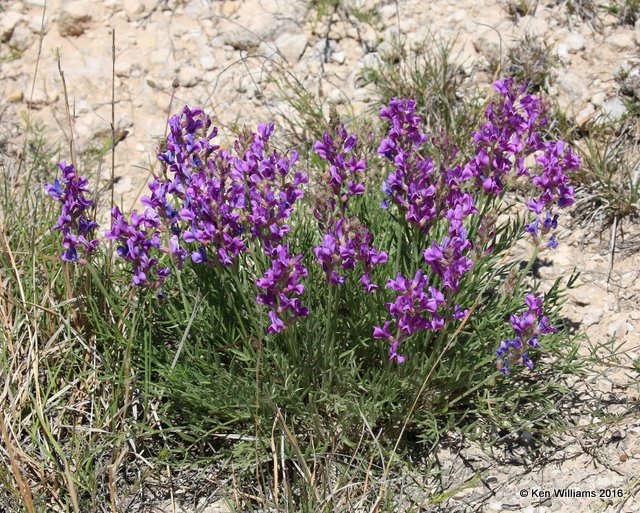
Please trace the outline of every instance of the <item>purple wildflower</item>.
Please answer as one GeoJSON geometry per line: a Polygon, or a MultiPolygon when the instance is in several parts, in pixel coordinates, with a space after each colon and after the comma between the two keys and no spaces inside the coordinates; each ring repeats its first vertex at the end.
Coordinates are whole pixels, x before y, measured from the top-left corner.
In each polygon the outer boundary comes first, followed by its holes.
{"type": "Polygon", "coordinates": [[[550,324],[548,317],[544,315],[543,306],[543,297],[527,294],[524,301],[529,309],[520,314],[511,316],[510,321],[516,335],[515,338],[502,340],[496,352],[499,370],[506,374],[510,374],[510,366],[520,360],[529,368],[533,368],[533,363],[528,354],[527,347],[539,347],[539,335],[554,333],[558,330],[550,324]]]}
{"type": "Polygon", "coordinates": [[[52,184],[45,184],[45,190],[54,200],[62,202],[61,213],[56,224],[51,230],[60,230],[63,236],[62,244],[65,249],[61,257],[63,261],[75,261],[81,263],[87,263],[78,253],[79,248],[82,252],[84,257],[87,257],[97,249],[99,241],[91,238],[93,231],[99,225],[85,217],[85,212],[95,204],[84,195],[88,192],[88,179],[83,176],[78,176],[73,165],[61,161],[58,166],[62,172],[62,182],[57,177],[52,184]]]}

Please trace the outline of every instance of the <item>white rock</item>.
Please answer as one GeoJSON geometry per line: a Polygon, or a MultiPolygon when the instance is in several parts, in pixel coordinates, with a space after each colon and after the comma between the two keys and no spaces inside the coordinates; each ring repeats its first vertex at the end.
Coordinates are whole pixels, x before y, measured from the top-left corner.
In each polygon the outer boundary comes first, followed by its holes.
{"type": "Polygon", "coordinates": [[[614,48],[617,49],[622,50],[634,47],[634,39],[633,34],[629,31],[622,31],[612,34],[606,38],[606,42],[614,48]]]}
{"type": "Polygon", "coordinates": [[[198,84],[201,80],[201,71],[193,66],[185,66],[181,67],[179,77],[180,85],[184,87],[192,87],[198,84]]]}
{"type": "Polygon", "coordinates": [[[563,43],[559,43],[555,48],[555,52],[560,61],[564,64],[569,64],[571,60],[571,59],[567,45],[563,43]]]}
{"type": "Polygon", "coordinates": [[[21,52],[29,48],[34,41],[33,33],[30,29],[23,25],[17,25],[14,29],[9,42],[12,47],[21,52]]]}
{"type": "Polygon", "coordinates": [[[581,75],[568,71],[559,75],[556,83],[559,91],[559,101],[562,107],[580,105],[584,102],[587,97],[589,92],[586,80],[581,75]]]}
{"type": "Polygon", "coordinates": [[[623,102],[620,98],[615,97],[610,99],[605,102],[601,109],[601,113],[604,121],[616,121],[620,119],[627,114],[627,108],[623,102]]]}
{"type": "Polygon", "coordinates": [[[575,53],[584,49],[585,45],[585,39],[583,35],[577,32],[571,32],[564,38],[563,43],[567,48],[570,53],[575,53]]]}
{"type": "Polygon", "coordinates": [[[7,11],[2,13],[0,17],[0,42],[7,42],[11,37],[17,25],[24,20],[24,16],[21,13],[13,11],[7,11]]]}
{"type": "Polygon", "coordinates": [[[232,20],[222,19],[218,27],[220,33],[224,42],[237,50],[246,50],[253,47],[257,47],[261,41],[269,40],[273,34],[277,32],[282,24],[278,20],[273,14],[261,10],[254,12],[249,8],[243,8],[240,16],[232,20]]]}
{"type": "Polygon", "coordinates": [[[583,314],[582,320],[582,324],[585,328],[596,324],[600,322],[603,316],[603,309],[592,306],[588,306],[585,310],[583,314]]]}
{"type": "Polygon", "coordinates": [[[640,18],[635,22],[634,29],[634,38],[636,45],[640,46],[640,18]]]}
{"type": "Polygon", "coordinates": [[[332,54],[332,61],[335,62],[339,64],[344,64],[346,60],[346,56],[344,52],[340,51],[332,54]]]}
{"type": "Polygon", "coordinates": [[[144,12],[144,5],[138,0],[127,0],[124,4],[124,8],[126,13],[129,20],[132,20],[144,12]]]}
{"type": "Polygon", "coordinates": [[[91,10],[92,12],[92,4],[80,0],[73,0],[75,1],[65,3],[58,20],[58,25],[61,36],[77,37],[83,34],[90,26],[92,19],[91,10]]]}
{"type": "Polygon", "coordinates": [[[30,7],[44,7],[45,5],[45,0],[25,0],[25,4],[30,7]]]}
{"type": "Polygon", "coordinates": [[[626,320],[627,319],[622,318],[610,323],[607,329],[607,333],[609,337],[614,337],[619,338],[624,336],[630,331],[630,327],[626,320]]]}
{"type": "Polygon", "coordinates": [[[591,98],[591,102],[594,106],[599,107],[601,107],[604,103],[606,99],[606,93],[602,92],[597,92],[599,93],[594,93],[591,98]]]}
{"type": "Polygon", "coordinates": [[[210,71],[218,68],[219,66],[218,62],[214,53],[211,49],[205,48],[207,49],[202,49],[199,53],[198,58],[200,65],[205,71],[210,71]]]}
{"type": "Polygon", "coordinates": [[[303,54],[308,43],[308,37],[304,34],[293,34],[285,33],[276,39],[275,44],[280,53],[289,64],[295,64],[303,54]]]}
{"type": "Polygon", "coordinates": [[[578,125],[582,125],[583,124],[591,119],[595,112],[595,108],[592,103],[588,103],[577,115],[575,120],[578,125]]]}

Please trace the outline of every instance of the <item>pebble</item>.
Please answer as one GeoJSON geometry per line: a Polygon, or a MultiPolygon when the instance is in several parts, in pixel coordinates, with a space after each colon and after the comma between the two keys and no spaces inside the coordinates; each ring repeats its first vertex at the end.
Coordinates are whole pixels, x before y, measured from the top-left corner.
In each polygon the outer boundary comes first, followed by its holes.
{"type": "Polygon", "coordinates": [[[627,31],[623,31],[621,32],[616,32],[613,34],[606,38],[606,42],[614,48],[619,50],[623,50],[634,47],[634,38],[633,34],[627,31]]]}
{"type": "Polygon", "coordinates": [[[633,326],[628,323],[626,319],[622,318],[610,323],[607,329],[607,333],[610,337],[614,337],[619,338],[624,336],[633,329],[633,326]]]}
{"type": "Polygon", "coordinates": [[[64,37],[78,37],[85,33],[89,28],[92,22],[91,9],[91,5],[81,0],[77,0],[70,2],[66,2],[60,14],[58,21],[58,26],[60,34],[64,37]]]}
{"type": "Polygon", "coordinates": [[[302,56],[308,44],[308,37],[304,34],[296,34],[284,33],[275,40],[275,45],[280,53],[288,63],[293,64],[297,63],[302,56]]]}
{"type": "Polygon", "coordinates": [[[22,101],[24,97],[24,94],[22,90],[12,90],[6,97],[6,101],[10,103],[18,103],[22,101]]]}
{"type": "Polygon", "coordinates": [[[627,108],[623,101],[619,98],[615,97],[607,100],[601,108],[602,122],[614,122],[619,120],[627,114],[627,108]]]}
{"type": "Polygon", "coordinates": [[[24,20],[24,16],[21,13],[13,11],[7,11],[2,13],[0,17],[0,42],[7,42],[11,37],[17,25],[24,20]]]}
{"type": "Polygon", "coordinates": [[[599,323],[603,316],[603,309],[592,306],[590,306],[585,309],[582,319],[582,324],[585,328],[599,323]]]}
{"type": "Polygon", "coordinates": [[[583,35],[577,32],[571,32],[563,39],[563,43],[566,47],[569,53],[575,53],[580,51],[584,49],[585,45],[585,39],[583,35]]]}

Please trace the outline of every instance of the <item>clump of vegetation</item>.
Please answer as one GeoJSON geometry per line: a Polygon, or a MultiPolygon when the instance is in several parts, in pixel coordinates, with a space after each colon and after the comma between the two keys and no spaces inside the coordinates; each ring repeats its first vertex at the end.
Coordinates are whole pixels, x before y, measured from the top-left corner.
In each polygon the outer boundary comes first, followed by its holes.
{"type": "Polygon", "coordinates": [[[526,34],[523,39],[511,48],[509,50],[504,68],[504,72],[522,81],[526,81],[531,88],[536,91],[544,91],[548,90],[555,77],[555,68],[558,63],[557,57],[554,55],[550,46],[542,37],[526,34]]]}

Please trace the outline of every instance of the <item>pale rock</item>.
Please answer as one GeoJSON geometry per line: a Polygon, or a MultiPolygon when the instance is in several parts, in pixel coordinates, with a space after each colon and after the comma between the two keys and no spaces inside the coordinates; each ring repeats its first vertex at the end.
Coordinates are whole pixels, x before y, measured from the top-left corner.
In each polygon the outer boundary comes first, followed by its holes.
{"type": "Polygon", "coordinates": [[[295,64],[302,56],[308,44],[308,37],[304,34],[296,34],[284,33],[275,40],[275,45],[280,53],[289,64],[295,64]]]}
{"type": "Polygon", "coordinates": [[[0,42],[7,42],[11,37],[15,29],[18,24],[24,21],[24,17],[21,13],[13,11],[5,11],[0,16],[0,42]]]}
{"type": "Polygon", "coordinates": [[[29,17],[27,24],[28,28],[35,34],[39,34],[43,31],[45,34],[48,30],[49,24],[49,17],[45,15],[44,24],[43,22],[41,13],[37,15],[34,15],[29,17]]]}
{"type": "Polygon", "coordinates": [[[606,38],[606,42],[615,49],[619,50],[623,50],[634,47],[634,41],[633,34],[628,31],[620,31],[612,34],[606,38]]]}
{"type": "Polygon", "coordinates": [[[144,153],[146,150],[145,145],[141,143],[137,143],[136,146],[136,150],[139,152],[144,153]]]}
{"type": "Polygon", "coordinates": [[[388,27],[396,24],[397,8],[396,3],[390,3],[378,8],[379,18],[385,27],[388,27]]]}
{"type": "Polygon", "coordinates": [[[640,18],[635,22],[634,29],[634,38],[636,45],[640,46],[640,18]]]}
{"type": "Polygon", "coordinates": [[[10,39],[9,44],[18,51],[22,52],[29,48],[34,41],[33,32],[27,27],[23,25],[19,25],[15,27],[10,39]]]}
{"type": "Polygon", "coordinates": [[[624,103],[620,98],[615,97],[606,101],[601,108],[602,121],[605,122],[618,121],[627,114],[627,108],[624,103]]]}
{"type": "Polygon", "coordinates": [[[581,75],[568,71],[563,73],[559,74],[556,84],[558,89],[558,101],[561,108],[566,109],[578,110],[577,107],[581,109],[589,93],[588,87],[585,79],[581,75]]]}
{"type": "Polygon", "coordinates": [[[220,68],[214,52],[210,48],[206,48],[198,51],[198,59],[199,63],[203,70],[208,71],[214,70],[220,68]]]}
{"type": "Polygon", "coordinates": [[[344,92],[339,89],[335,88],[328,93],[327,97],[327,101],[331,104],[337,105],[344,104],[347,99],[345,96],[344,92]]]}
{"type": "Polygon", "coordinates": [[[341,65],[345,63],[346,59],[346,55],[345,52],[340,51],[332,54],[331,60],[336,63],[341,65]]]}
{"type": "Polygon", "coordinates": [[[640,320],[640,310],[634,310],[630,312],[629,313],[629,318],[633,320],[638,321],[640,320]]]}
{"type": "Polygon", "coordinates": [[[585,45],[585,39],[583,35],[577,32],[569,32],[567,36],[562,41],[565,46],[570,53],[575,53],[580,51],[584,49],[585,45]]]}
{"type": "Polygon", "coordinates": [[[269,58],[273,58],[278,55],[278,51],[274,43],[266,42],[262,41],[259,45],[257,49],[257,55],[263,56],[269,58]]]}
{"type": "Polygon", "coordinates": [[[602,92],[597,92],[592,95],[591,100],[591,104],[592,104],[597,107],[601,107],[604,103],[606,99],[606,93],[602,92]]]}
{"type": "Polygon", "coordinates": [[[595,113],[595,108],[592,103],[588,103],[577,115],[575,121],[577,125],[582,125],[591,119],[595,113]]]}
{"type": "Polygon", "coordinates": [[[58,20],[58,26],[60,34],[64,37],[77,37],[81,35],[90,27],[92,20],[91,12],[93,8],[92,4],[79,0],[65,3],[58,20]]]}
{"type": "Polygon", "coordinates": [[[145,9],[144,4],[138,0],[126,0],[123,5],[128,19],[133,20],[143,13],[145,9]]]}
{"type": "Polygon", "coordinates": [[[56,102],[59,98],[59,94],[55,91],[48,91],[40,87],[36,86],[32,94],[26,101],[30,104],[32,108],[37,109],[42,107],[56,102]]]}
{"type": "Polygon", "coordinates": [[[505,41],[500,39],[500,35],[493,30],[491,30],[481,27],[481,31],[476,29],[476,34],[472,41],[475,51],[484,57],[490,63],[498,63],[501,57],[501,50],[504,54],[506,50],[505,45],[505,41]]]}
{"type": "Polygon", "coordinates": [[[153,64],[159,64],[163,65],[168,66],[171,55],[171,49],[167,46],[161,45],[154,50],[150,52],[149,57],[149,62],[153,64]]]}
{"type": "Polygon", "coordinates": [[[582,318],[582,324],[585,328],[599,323],[603,316],[603,309],[592,306],[588,306],[584,311],[582,318]]]}
{"type": "Polygon", "coordinates": [[[198,84],[201,80],[202,75],[199,69],[193,66],[184,66],[180,68],[179,77],[180,85],[188,88],[193,87],[198,84]]]}
{"type": "Polygon", "coordinates": [[[226,19],[222,19],[218,25],[218,29],[225,43],[237,50],[246,50],[257,47],[261,41],[269,40],[273,34],[279,31],[282,24],[278,20],[273,14],[264,11],[260,9],[256,12],[252,12],[252,9],[243,7],[240,16],[232,20],[226,19]]]}
{"type": "Polygon", "coordinates": [[[6,97],[6,101],[10,103],[18,103],[22,101],[24,97],[24,94],[22,90],[18,89],[11,91],[6,97]]]}
{"type": "Polygon", "coordinates": [[[569,64],[571,61],[571,57],[567,45],[563,43],[556,45],[555,51],[556,55],[560,61],[564,64],[569,64]]]}
{"type": "Polygon", "coordinates": [[[45,6],[45,0],[25,0],[24,4],[30,7],[36,7],[41,8],[45,6]]]}
{"type": "Polygon", "coordinates": [[[618,338],[625,336],[625,335],[634,328],[627,322],[626,318],[621,318],[612,322],[608,325],[607,332],[608,336],[618,338]]]}
{"type": "Polygon", "coordinates": [[[568,295],[571,302],[577,305],[582,306],[597,305],[601,307],[605,304],[607,296],[607,292],[594,284],[588,283],[568,291],[568,295]]]}

